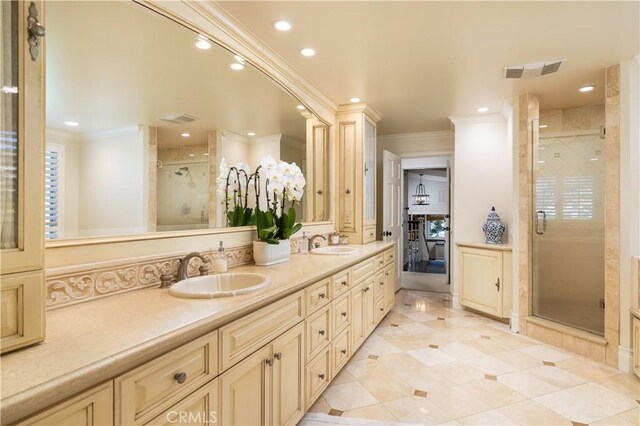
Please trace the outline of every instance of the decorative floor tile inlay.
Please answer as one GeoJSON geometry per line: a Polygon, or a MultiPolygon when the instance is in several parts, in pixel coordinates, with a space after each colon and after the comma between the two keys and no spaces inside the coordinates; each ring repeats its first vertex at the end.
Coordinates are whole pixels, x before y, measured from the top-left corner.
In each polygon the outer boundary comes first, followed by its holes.
{"type": "Polygon", "coordinates": [[[309,411],[351,418],[352,424],[386,424],[401,423],[434,425],[438,424],[465,425],[533,425],[636,424],[640,409],[640,380],[634,376],[509,331],[506,325],[462,309],[452,308],[452,302],[435,293],[401,290],[396,295],[396,304],[387,317],[358,350],[309,411]]]}

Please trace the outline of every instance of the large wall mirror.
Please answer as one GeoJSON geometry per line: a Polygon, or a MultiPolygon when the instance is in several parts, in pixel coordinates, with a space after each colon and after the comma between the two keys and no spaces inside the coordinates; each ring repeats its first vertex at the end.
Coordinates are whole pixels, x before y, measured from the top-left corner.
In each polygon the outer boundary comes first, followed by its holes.
{"type": "MultiPolygon", "coordinates": [[[[252,172],[268,154],[278,161],[296,164],[307,178],[304,197],[295,206],[299,220],[305,222],[327,220],[323,202],[314,200],[318,192],[326,198],[326,142],[312,147],[307,145],[307,128],[317,121],[302,104],[271,79],[240,57],[187,28],[134,2],[95,2],[57,1],[47,5],[46,80],[46,238],[50,240],[214,228],[236,225],[228,221],[226,196],[219,189],[220,164],[224,158],[227,165],[244,164],[252,172]],[[309,187],[310,173],[317,177],[309,187]]],[[[251,192],[249,206],[256,197],[251,192]]]]}

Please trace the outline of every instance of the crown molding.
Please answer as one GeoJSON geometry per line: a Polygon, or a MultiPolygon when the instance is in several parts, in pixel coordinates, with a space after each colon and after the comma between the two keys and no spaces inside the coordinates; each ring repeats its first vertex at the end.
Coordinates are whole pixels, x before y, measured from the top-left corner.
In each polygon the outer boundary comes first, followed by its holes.
{"type": "Polygon", "coordinates": [[[455,134],[453,130],[447,130],[445,131],[417,132],[418,133],[408,133],[385,135],[381,135],[377,136],[377,141],[383,141],[406,140],[408,139],[413,140],[431,140],[447,138],[453,138],[455,134]]]}
{"type": "Polygon", "coordinates": [[[475,116],[452,116],[448,119],[455,125],[478,124],[487,123],[502,122],[506,122],[505,116],[501,113],[486,114],[475,116]]]}
{"type": "Polygon", "coordinates": [[[329,125],[333,124],[337,105],[327,97],[309,80],[292,66],[265,43],[218,4],[214,2],[206,2],[194,0],[171,1],[153,0],[134,0],[137,2],[164,15],[202,35],[207,37],[224,48],[242,57],[253,66],[261,71],[302,103],[322,121],[329,125]]]}
{"type": "Polygon", "coordinates": [[[352,113],[356,112],[360,112],[364,113],[377,123],[382,119],[381,113],[368,103],[364,102],[359,102],[357,103],[342,104],[338,105],[336,114],[352,113]]]}

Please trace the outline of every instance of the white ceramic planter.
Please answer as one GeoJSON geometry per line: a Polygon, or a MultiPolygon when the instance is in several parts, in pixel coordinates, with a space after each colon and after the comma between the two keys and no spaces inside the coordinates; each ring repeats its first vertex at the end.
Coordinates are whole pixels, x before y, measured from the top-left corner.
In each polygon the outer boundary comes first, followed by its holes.
{"type": "Polygon", "coordinates": [[[278,245],[274,245],[259,241],[253,241],[253,256],[256,265],[261,266],[265,266],[272,265],[288,261],[290,256],[291,249],[290,240],[280,240],[278,245]]]}

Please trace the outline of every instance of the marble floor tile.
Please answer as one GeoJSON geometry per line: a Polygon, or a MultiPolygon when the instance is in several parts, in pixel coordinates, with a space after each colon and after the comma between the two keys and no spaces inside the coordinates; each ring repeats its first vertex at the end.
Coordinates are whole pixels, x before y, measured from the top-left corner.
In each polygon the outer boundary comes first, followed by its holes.
{"type": "Polygon", "coordinates": [[[572,426],[572,422],[568,419],[562,416],[540,404],[532,400],[527,400],[497,409],[497,411],[513,420],[517,424],[523,426],[561,426],[563,425],[572,426]]]}
{"type": "Polygon", "coordinates": [[[510,332],[508,325],[462,309],[453,308],[442,294],[403,290],[397,293],[395,306],[358,350],[309,411],[324,413],[339,413],[344,417],[371,421],[420,425],[573,425],[581,424],[614,425],[640,424],[640,381],[633,376],[529,338],[510,332]]]}
{"type": "Polygon", "coordinates": [[[519,425],[508,417],[496,410],[490,410],[458,419],[458,422],[463,425],[484,425],[488,426],[499,425],[519,425]]]}
{"type": "Polygon", "coordinates": [[[599,407],[594,405],[589,402],[577,397],[566,391],[562,391],[545,395],[534,398],[534,401],[552,410],[573,422],[577,422],[587,424],[598,421],[610,416],[606,411],[599,407]]]}
{"type": "Polygon", "coordinates": [[[528,399],[526,396],[515,391],[511,388],[497,381],[483,379],[479,381],[472,382],[459,386],[464,390],[472,394],[493,408],[496,408],[516,403],[528,399]]]}
{"type": "Polygon", "coordinates": [[[382,421],[386,421],[394,423],[398,421],[382,404],[377,404],[369,406],[360,408],[352,410],[345,411],[342,415],[342,417],[349,417],[382,421]]]}
{"type": "Polygon", "coordinates": [[[364,386],[358,382],[351,382],[343,384],[329,386],[322,395],[331,408],[346,411],[355,409],[380,403],[372,394],[368,392],[364,386]]]}
{"type": "Polygon", "coordinates": [[[425,425],[438,425],[453,419],[446,411],[445,411],[427,399],[413,396],[393,401],[383,403],[384,407],[399,421],[409,423],[425,425]]]}

